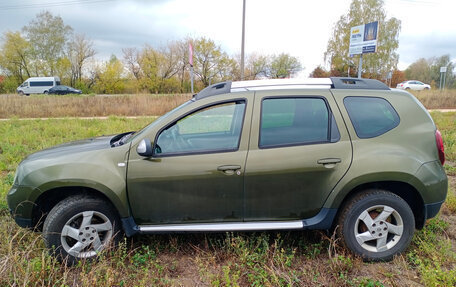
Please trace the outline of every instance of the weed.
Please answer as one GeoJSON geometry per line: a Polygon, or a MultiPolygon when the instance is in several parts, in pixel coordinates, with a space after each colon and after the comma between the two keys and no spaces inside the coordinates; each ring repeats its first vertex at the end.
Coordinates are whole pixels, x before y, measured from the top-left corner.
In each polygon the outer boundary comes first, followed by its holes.
{"type": "MultiPolygon", "coordinates": [[[[456,254],[454,247],[454,233],[450,219],[454,219],[456,207],[454,189],[450,189],[446,203],[450,214],[429,220],[424,229],[416,232],[412,245],[404,256],[403,264],[391,263],[375,263],[375,268],[370,264],[363,264],[359,258],[349,254],[339,246],[337,239],[320,232],[277,232],[136,236],[131,239],[123,239],[118,246],[104,251],[96,262],[82,261],[75,267],[66,267],[49,255],[39,234],[18,227],[10,217],[6,204],[5,195],[13,183],[15,170],[19,162],[27,155],[40,149],[76,139],[140,129],[155,118],[130,119],[112,116],[104,120],[61,119],[39,120],[23,120],[15,119],[0,122],[0,180],[0,286],[180,286],[184,285],[243,286],[383,286],[382,282],[398,282],[396,286],[411,284],[400,282],[406,275],[428,286],[455,286],[456,254]],[[386,272],[381,271],[396,264],[386,272]]],[[[456,113],[434,113],[431,114],[443,135],[448,162],[445,167],[449,174],[456,173],[452,160],[456,158],[456,113]]],[[[78,97],[78,101],[88,97],[78,97]]],[[[168,100],[173,97],[162,97],[168,100]]]]}

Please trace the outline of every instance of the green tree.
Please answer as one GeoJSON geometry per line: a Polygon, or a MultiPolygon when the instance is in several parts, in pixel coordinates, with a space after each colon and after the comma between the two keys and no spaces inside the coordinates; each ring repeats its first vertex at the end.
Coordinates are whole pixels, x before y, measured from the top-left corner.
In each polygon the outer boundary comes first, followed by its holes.
{"type": "Polygon", "coordinates": [[[66,57],[61,57],[63,58],[59,58],[57,62],[56,62],[54,75],[58,76],[60,79],[62,84],[67,84],[71,83],[72,74],[71,71],[71,64],[70,60],[66,57]]]}
{"type": "Polygon", "coordinates": [[[45,11],[38,14],[27,26],[23,27],[23,30],[32,48],[35,61],[35,74],[42,76],[51,76],[55,74],[58,61],[64,57],[64,52],[65,46],[72,32],[72,28],[64,23],[61,17],[57,16],[53,16],[50,12],[45,11]]]}
{"type": "Polygon", "coordinates": [[[451,62],[449,54],[438,57],[432,57],[428,59],[421,58],[416,61],[409,66],[405,71],[405,77],[409,80],[418,80],[430,84],[435,87],[439,87],[441,74],[439,69],[442,67],[447,67],[447,70],[445,82],[445,87],[453,87],[455,83],[455,76],[453,72],[454,68],[454,64],[451,62]]]}
{"type": "Polygon", "coordinates": [[[205,87],[212,83],[230,78],[232,70],[234,60],[228,57],[228,56],[225,52],[221,50],[220,46],[217,46],[214,41],[203,37],[198,39],[192,40],[194,49],[194,73],[200,80],[205,87]]]}
{"type": "Polygon", "coordinates": [[[5,32],[2,38],[2,44],[0,48],[0,66],[10,78],[12,76],[19,85],[21,83],[29,77],[34,76],[30,67],[30,63],[32,58],[32,54],[31,47],[27,40],[23,38],[19,32],[9,32],[5,32]]]}
{"type": "MultiPolygon", "coordinates": [[[[401,21],[395,18],[386,19],[386,13],[383,0],[353,0],[350,5],[350,8],[347,14],[342,15],[335,25],[332,36],[328,42],[327,48],[324,54],[325,61],[329,61],[332,70],[338,71],[337,73],[346,75],[351,59],[349,55],[350,30],[352,27],[376,21],[379,21],[379,30],[377,44],[377,53],[363,54],[363,71],[368,77],[385,78],[388,72],[396,69],[399,57],[396,51],[398,47],[399,43],[398,39],[401,26],[401,21]]],[[[360,60],[358,55],[355,58],[356,64],[360,60]]]]}
{"type": "MultiPolygon", "coordinates": [[[[444,75],[440,73],[440,68],[443,67],[447,67],[447,71],[445,77],[445,87],[453,87],[455,83],[455,76],[453,72],[454,70],[454,64],[451,62],[449,54],[446,54],[439,57],[435,57],[430,59],[430,69],[432,82],[435,82],[435,86],[439,86],[441,76],[443,76],[444,75]]],[[[442,80],[442,85],[443,83],[443,78],[442,80]]]]}
{"type": "Polygon", "coordinates": [[[122,62],[112,55],[109,61],[106,62],[97,73],[95,81],[95,90],[99,93],[115,94],[122,93],[125,87],[124,82],[122,77],[124,69],[122,62]]]}
{"type": "MultiPolygon", "coordinates": [[[[253,53],[248,55],[246,59],[245,64],[244,76],[245,80],[253,80],[258,79],[262,77],[266,77],[271,60],[271,56],[262,55],[257,53],[253,53]]],[[[240,68],[240,55],[236,58],[240,68]]]]}
{"type": "Polygon", "coordinates": [[[302,68],[301,64],[297,58],[289,55],[285,53],[280,54],[272,57],[271,61],[267,70],[267,76],[270,78],[288,78],[292,75],[301,70],[302,68]]]}
{"type": "Polygon", "coordinates": [[[140,85],[142,89],[146,89],[151,92],[158,93],[159,91],[159,77],[158,75],[160,62],[162,61],[163,57],[159,51],[147,45],[141,52],[139,58],[139,64],[141,71],[140,85]]]}
{"type": "Polygon", "coordinates": [[[418,80],[426,83],[430,83],[432,79],[431,76],[431,71],[430,64],[429,60],[423,59],[425,58],[420,58],[409,66],[405,71],[405,75],[406,79],[411,80],[418,80]]]}

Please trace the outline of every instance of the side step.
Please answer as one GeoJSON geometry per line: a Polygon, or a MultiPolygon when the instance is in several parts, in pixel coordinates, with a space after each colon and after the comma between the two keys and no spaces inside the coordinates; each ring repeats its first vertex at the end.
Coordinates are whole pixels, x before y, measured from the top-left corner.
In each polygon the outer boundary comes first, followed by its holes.
{"type": "Polygon", "coordinates": [[[139,233],[140,234],[167,233],[194,232],[214,232],[237,231],[252,231],[275,230],[317,229],[327,229],[331,228],[334,219],[337,213],[337,209],[333,208],[322,208],[318,214],[313,217],[304,220],[284,221],[265,221],[243,222],[204,223],[192,224],[172,224],[150,225],[137,225],[133,217],[122,218],[122,224],[125,234],[129,237],[139,233]]]}
{"type": "Polygon", "coordinates": [[[302,229],[304,225],[302,220],[297,221],[287,221],[259,222],[250,222],[228,223],[214,223],[192,224],[182,224],[160,225],[155,225],[139,226],[139,233],[174,232],[211,232],[234,231],[249,231],[272,230],[279,230],[302,229]]]}

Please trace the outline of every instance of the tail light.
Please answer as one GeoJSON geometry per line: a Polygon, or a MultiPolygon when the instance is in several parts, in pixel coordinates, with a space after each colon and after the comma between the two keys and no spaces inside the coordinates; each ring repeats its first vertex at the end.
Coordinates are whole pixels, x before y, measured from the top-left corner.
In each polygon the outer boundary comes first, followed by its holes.
{"type": "Polygon", "coordinates": [[[445,155],[444,150],[443,139],[439,130],[436,130],[435,134],[437,147],[439,156],[439,159],[442,165],[444,165],[445,161],[445,155]]]}

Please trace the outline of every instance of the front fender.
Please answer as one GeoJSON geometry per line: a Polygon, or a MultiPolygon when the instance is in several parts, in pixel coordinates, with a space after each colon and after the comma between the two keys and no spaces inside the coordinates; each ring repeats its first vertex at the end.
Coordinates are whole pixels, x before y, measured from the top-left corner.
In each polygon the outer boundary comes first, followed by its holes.
{"type": "MultiPolygon", "coordinates": [[[[129,145],[119,147],[106,150],[100,150],[74,154],[69,154],[64,157],[50,159],[44,158],[25,163],[21,168],[20,173],[21,177],[18,184],[22,191],[11,197],[11,202],[26,202],[33,203],[42,195],[51,190],[68,187],[78,187],[96,190],[106,196],[112,203],[118,211],[121,217],[129,217],[129,213],[128,202],[126,190],[126,165],[129,145]],[[28,187],[25,191],[22,187],[28,187]]],[[[31,215],[31,208],[22,208],[22,216],[31,215]]],[[[13,209],[16,205],[12,204],[13,209]]]]}

